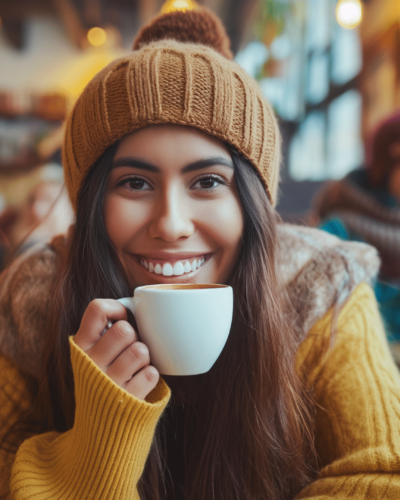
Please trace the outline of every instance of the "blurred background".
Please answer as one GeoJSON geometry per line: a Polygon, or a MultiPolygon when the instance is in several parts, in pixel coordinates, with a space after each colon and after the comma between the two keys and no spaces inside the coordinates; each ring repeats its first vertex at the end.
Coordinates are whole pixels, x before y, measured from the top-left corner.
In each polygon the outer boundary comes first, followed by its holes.
{"type": "MultiPolygon", "coordinates": [[[[218,14],[226,26],[237,62],[256,79],[278,115],[284,140],[283,149],[284,156],[279,211],[285,220],[309,223],[311,199],[323,182],[330,179],[340,179],[355,168],[363,165],[368,155],[368,141],[378,124],[400,107],[400,1],[393,0],[197,0],[218,14]]],[[[195,5],[191,0],[0,0],[0,237],[5,246],[16,246],[28,231],[42,220],[50,207],[57,202],[62,183],[60,148],[63,134],[63,121],[87,82],[111,60],[130,51],[133,38],[140,27],[162,10],[184,9],[195,5]]],[[[61,229],[70,222],[72,215],[68,210],[65,194],[61,193],[63,219],[61,229]]],[[[53,233],[55,222],[51,221],[35,239],[53,233]]]]}

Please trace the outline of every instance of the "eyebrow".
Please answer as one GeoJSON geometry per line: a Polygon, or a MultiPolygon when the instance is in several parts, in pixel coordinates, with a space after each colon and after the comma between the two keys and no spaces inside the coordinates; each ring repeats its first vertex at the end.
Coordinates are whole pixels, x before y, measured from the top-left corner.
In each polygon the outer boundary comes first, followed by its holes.
{"type": "MultiPolygon", "coordinates": [[[[210,157],[190,163],[181,169],[181,173],[183,174],[206,168],[210,166],[220,165],[229,167],[233,169],[233,165],[231,161],[221,156],[217,156],[213,157],[210,157]]],[[[162,169],[148,162],[132,157],[121,157],[113,162],[112,169],[124,166],[132,167],[156,173],[160,173],[162,169]]]]}

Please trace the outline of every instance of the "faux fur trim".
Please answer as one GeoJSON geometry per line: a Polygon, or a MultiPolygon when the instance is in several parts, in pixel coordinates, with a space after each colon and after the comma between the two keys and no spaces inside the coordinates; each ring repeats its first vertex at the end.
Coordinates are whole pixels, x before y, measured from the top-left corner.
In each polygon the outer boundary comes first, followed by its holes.
{"type": "Polygon", "coordinates": [[[343,241],[327,232],[313,228],[285,224],[279,227],[279,269],[286,288],[297,315],[296,327],[299,340],[303,339],[314,323],[320,319],[335,305],[342,306],[354,290],[356,286],[362,282],[372,283],[378,273],[380,262],[376,248],[363,243],[343,241]]]}
{"type": "MultiPolygon", "coordinates": [[[[289,225],[280,225],[278,229],[279,247],[279,270],[297,314],[296,329],[300,342],[316,321],[323,317],[334,304],[342,305],[360,282],[371,282],[378,272],[379,260],[376,250],[372,247],[363,243],[345,242],[325,232],[315,229],[289,225]]],[[[19,365],[23,371],[37,375],[42,364],[42,355],[45,339],[42,334],[45,330],[51,298],[51,292],[56,275],[57,257],[60,252],[60,245],[40,245],[32,248],[15,260],[12,264],[0,277],[0,351],[19,365]]]]}
{"type": "Polygon", "coordinates": [[[5,355],[16,362],[24,372],[37,375],[41,366],[44,344],[46,340],[42,334],[46,329],[51,298],[51,291],[56,275],[56,255],[53,249],[46,245],[37,244],[18,257],[0,276],[0,351],[5,355]]]}

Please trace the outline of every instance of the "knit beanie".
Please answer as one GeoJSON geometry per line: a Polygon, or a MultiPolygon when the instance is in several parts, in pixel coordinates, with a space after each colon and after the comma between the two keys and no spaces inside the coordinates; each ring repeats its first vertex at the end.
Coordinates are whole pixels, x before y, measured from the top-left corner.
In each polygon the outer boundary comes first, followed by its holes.
{"type": "Polygon", "coordinates": [[[175,124],[193,127],[230,144],[249,160],[258,173],[272,204],[276,202],[280,157],[280,134],[273,110],[262,94],[258,85],[233,59],[229,47],[229,40],[219,19],[207,9],[201,8],[193,11],[175,12],[159,16],[148,26],[142,29],[135,41],[132,53],[109,64],[90,81],[77,101],[67,120],[63,151],[63,162],[66,185],[72,205],[76,212],[81,191],[88,173],[96,161],[108,147],[124,136],[146,126],[158,124],[175,124]]]}

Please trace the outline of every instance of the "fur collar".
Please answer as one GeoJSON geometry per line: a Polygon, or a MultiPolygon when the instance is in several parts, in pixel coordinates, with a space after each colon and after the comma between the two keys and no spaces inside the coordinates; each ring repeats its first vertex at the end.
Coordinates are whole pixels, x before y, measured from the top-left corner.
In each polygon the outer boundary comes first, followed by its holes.
{"type": "Polygon", "coordinates": [[[54,249],[48,245],[38,244],[29,248],[29,249],[13,261],[9,267],[0,274],[0,351],[5,355],[17,363],[22,370],[36,376],[40,368],[45,339],[43,335],[48,318],[51,296],[50,292],[56,277],[57,261],[57,255],[54,249]]]}
{"type": "MultiPolygon", "coordinates": [[[[297,314],[296,329],[300,342],[315,322],[324,316],[334,304],[342,305],[359,283],[365,281],[370,283],[376,276],[379,266],[379,260],[375,249],[363,243],[344,242],[327,233],[311,228],[283,224],[278,227],[280,263],[279,268],[286,287],[297,314]]],[[[54,245],[41,245],[34,246],[15,260],[0,276],[0,351],[18,364],[23,371],[36,376],[40,368],[45,339],[42,334],[45,330],[51,298],[51,290],[56,277],[58,253],[54,245]]]]}
{"type": "Polygon", "coordinates": [[[297,314],[296,329],[300,342],[314,324],[326,314],[333,305],[342,306],[358,284],[366,282],[372,285],[379,269],[380,262],[376,249],[364,243],[343,241],[324,231],[307,227],[284,224],[279,226],[279,254],[280,258],[279,267],[287,291],[297,314]]]}

